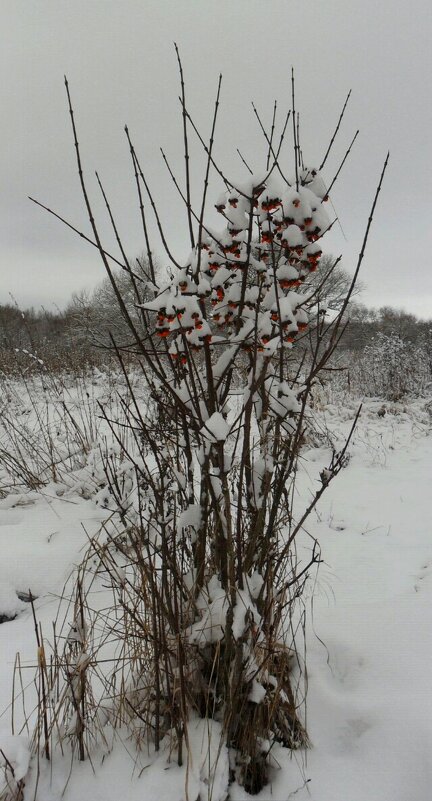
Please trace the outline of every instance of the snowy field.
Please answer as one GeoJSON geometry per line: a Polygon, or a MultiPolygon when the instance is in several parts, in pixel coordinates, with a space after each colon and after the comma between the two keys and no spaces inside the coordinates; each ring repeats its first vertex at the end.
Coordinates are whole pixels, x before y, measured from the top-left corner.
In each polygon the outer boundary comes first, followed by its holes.
{"type": "MultiPolygon", "coordinates": [[[[308,682],[307,727],[312,743],[310,750],[288,756],[280,748],[273,751],[272,783],[255,798],[278,801],[428,801],[432,793],[432,715],[430,664],[432,653],[432,516],[430,510],[432,463],[432,402],[424,399],[383,406],[381,400],[366,400],[350,450],[347,465],[330,486],[307,523],[307,531],[320,541],[323,561],[316,576],[311,576],[308,592],[307,655],[308,682]]],[[[45,635],[49,638],[64,583],[92,537],[109,515],[98,493],[98,449],[107,435],[106,425],[98,419],[96,401],[114,404],[114,391],[100,374],[86,390],[69,385],[54,401],[48,387],[40,390],[40,406],[31,403],[24,387],[13,383],[2,387],[2,419],[13,420],[31,442],[45,419],[54,435],[46,441],[54,450],[55,480],[34,445],[26,463],[30,472],[44,470],[47,483],[34,489],[11,487],[11,464],[0,469],[0,619],[14,618],[0,625],[0,750],[0,762],[8,757],[18,778],[26,772],[28,732],[24,728],[21,739],[11,738],[12,677],[16,653],[20,654],[22,684],[26,685],[27,714],[31,713],[32,685],[37,654],[32,613],[27,601],[18,598],[30,590],[37,598],[35,609],[45,635]],[[84,456],[77,444],[80,439],[86,444],[84,456]]],[[[208,766],[217,755],[218,743],[209,743],[202,720],[191,724],[192,759],[181,769],[164,753],[158,756],[140,753],[121,731],[107,735],[107,745],[96,748],[91,764],[75,762],[71,772],[70,757],[58,755],[49,766],[41,760],[37,801],[118,801],[119,797],[134,801],[222,801],[221,788],[227,766],[224,751],[219,754],[219,769],[214,785],[207,783],[208,766]]],[[[329,458],[330,450],[326,429],[334,443],[342,443],[358,409],[353,399],[321,403],[314,412],[319,435],[304,450],[299,473],[299,503],[308,498],[329,458]]],[[[33,799],[38,768],[32,763],[23,799],[33,799]]],[[[18,735],[22,716],[20,689],[15,686],[14,729],[18,735]]],[[[0,447],[10,448],[13,430],[2,424],[0,447]]],[[[230,801],[249,798],[237,784],[230,789],[230,801]]]]}

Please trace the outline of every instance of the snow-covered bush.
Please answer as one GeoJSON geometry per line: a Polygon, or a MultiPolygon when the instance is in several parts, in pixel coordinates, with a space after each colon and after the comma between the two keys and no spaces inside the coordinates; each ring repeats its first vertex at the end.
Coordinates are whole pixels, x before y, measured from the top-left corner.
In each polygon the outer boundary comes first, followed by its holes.
{"type": "MultiPolygon", "coordinates": [[[[310,568],[319,561],[319,546],[315,542],[309,561],[299,565],[295,543],[311,510],[343,465],[346,447],[333,455],[315,495],[299,510],[293,503],[297,462],[307,426],[309,397],[317,376],[337,347],[343,315],[363,257],[370,221],[352,284],[337,316],[328,322],[316,289],[309,286],[309,276],[319,269],[324,237],[333,223],[326,208],[329,190],[319,169],[303,162],[293,98],[294,163],[290,174],[280,156],[286,122],[278,145],[265,133],[268,168],[249,172],[241,182],[228,180],[213,158],[213,142],[219,99],[218,92],[209,144],[203,143],[206,157],[204,190],[196,211],[191,199],[189,132],[197,129],[185,105],[183,74],[180,65],[186,174],[184,201],[192,248],[187,260],[179,261],[169,250],[155,202],[126,128],[141,210],[147,195],[171,264],[171,277],[163,282],[157,278],[144,212],[142,218],[147,246],[148,276],[144,282],[121,251],[140,315],[130,315],[100,239],[84,177],[68,84],[67,89],[82,191],[95,240],[134,345],[114,345],[127,381],[124,354],[136,353],[149,392],[145,409],[133,389],[126,409],[131,446],[123,447],[122,473],[112,474],[111,497],[118,500],[122,532],[102,545],[93,543],[95,557],[112,582],[115,611],[112,633],[121,644],[122,671],[126,660],[130,668],[116,715],[161,748],[168,737],[181,765],[188,753],[188,719],[198,715],[214,721],[222,735],[221,752],[230,754],[229,775],[252,793],[258,793],[268,779],[269,756],[276,741],[291,749],[307,745],[307,735],[301,720],[301,674],[304,667],[296,648],[302,590],[310,568]],[[217,231],[206,223],[208,179],[211,168],[216,170],[224,189],[214,204],[222,219],[217,231]],[[308,360],[295,355],[301,347],[308,360]]],[[[97,615],[97,627],[80,621],[83,633],[74,660],[91,665],[101,618],[97,615]]],[[[81,754],[86,722],[81,719],[79,737],[81,754]]],[[[78,599],[83,597],[85,577],[80,573],[78,599]]],[[[333,139],[320,166],[325,165],[333,139]]]]}
{"type": "MultiPolygon", "coordinates": [[[[394,333],[389,334],[377,333],[364,348],[351,360],[347,369],[335,379],[335,383],[345,386],[348,377],[350,390],[359,396],[373,396],[391,400],[398,400],[407,396],[421,396],[430,391],[432,384],[431,355],[427,342],[412,342],[394,333]]],[[[341,362],[348,361],[343,354],[341,362]]]]}

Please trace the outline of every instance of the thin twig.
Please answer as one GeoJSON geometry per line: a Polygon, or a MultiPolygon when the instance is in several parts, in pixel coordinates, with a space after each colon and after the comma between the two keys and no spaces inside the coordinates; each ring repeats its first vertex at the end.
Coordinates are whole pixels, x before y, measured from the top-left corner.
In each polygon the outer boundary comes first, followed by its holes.
{"type": "Polygon", "coordinates": [[[174,41],[174,45],[177,57],[181,87],[181,102],[182,108],[183,130],[184,149],[185,169],[186,192],[189,232],[192,250],[195,246],[195,243],[193,230],[191,210],[190,170],[190,163],[188,139],[187,128],[186,99],[185,101],[185,88],[182,64],[177,44],[174,41]]]}
{"type": "Polygon", "coordinates": [[[266,172],[269,168],[270,156],[272,152],[272,144],[275,127],[275,123],[277,107],[277,101],[275,100],[274,102],[272,122],[269,140],[269,147],[267,155],[266,166],[266,172]]]}
{"type": "Polygon", "coordinates": [[[323,169],[335,140],[347,106],[349,100],[351,95],[351,90],[349,90],[348,94],[341,112],[336,128],[330,141],[329,145],[322,161],[319,168],[319,172],[323,169]]]}
{"type": "Polygon", "coordinates": [[[296,187],[297,193],[299,188],[298,163],[298,143],[296,137],[296,124],[295,101],[295,90],[294,73],[294,69],[292,66],[291,75],[292,97],[292,111],[293,129],[294,151],[295,172],[296,180],[296,187]]]}
{"type": "Polygon", "coordinates": [[[351,142],[333,179],[327,189],[326,196],[328,196],[338,177],[347,158],[351,151],[353,145],[359,133],[359,130],[357,130],[351,142]]]}

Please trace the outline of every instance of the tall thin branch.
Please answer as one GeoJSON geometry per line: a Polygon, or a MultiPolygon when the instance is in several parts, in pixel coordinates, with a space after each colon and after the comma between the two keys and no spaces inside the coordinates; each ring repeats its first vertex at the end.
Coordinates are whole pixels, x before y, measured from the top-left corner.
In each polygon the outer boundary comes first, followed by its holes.
{"type": "Polygon", "coordinates": [[[294,150],[295,171],[296,179],[296,187],[297,193],[299,188],[298,163],[298,145],[296,135],[296,124],[295,101],[295,90],[294,73],[294,69],[292,66],[291,74],[292,96],[292,112],[293,128],[294,150]]]}
{"type": "Polygon", "coordinates": [[[190,170],[190,163],[187,126],[186,102],[185,95],[185,88],[182,64],[177,44],[174,41],[174,46],[176,52],[179,70],[181,87],[181,98],[183,125],[184,152],[185,164],[185,173],[186,191],[187,205],[188,221],[191,245],[192,249],[195,247],[195,243],[193,230],[191,208],[190,170]]]}
{"type": "Polygon", "coordinates": [[[141,189],[135,156],[135,151],[130,138],[128,126],[125,126],[125,132],[128,142],[133,166],[139,202],[140,212],[146,247],[147,256],[149,265],[152,282],[155,283],[155,272],[152,253],[151,249],[145,212],[141,189]]]}
{"type": "Polygon", "coordinates": [[[126,266],[133,288],[136,300],[139,304],[141,300],[136,282],[125,251],[122,243],[114,217],[112,213],[111,207],[101,181],[97,172],[95,172],[96,177],[101,191],[114,233],[118,245],[126,266]]]}
{"type": "Polygon", "coordinates": [[[337,332],[339,326],[349,302],[356,284],[359,273],[364,256],[369,235],[379,194],[380,193],[384,177],[389,161],[390,154],[388,151],[386,157],[375,194],[368,220],[366,229],[354,274],[349,288],[343,304],[339,313],[335,328],[337,332]]]}
{"type": "MultiPolygon", "coordinates": [[[[234,189],[240,193],[241,195],[245,196],[243,192],[236,188],[233,183],[230,182],[216,163],[212,155],[211,158],[211,163],[212,165],[223,181],[227,189],[234,189]]],[[[205,141],[201,135],[197,127],[188,111],[186,111],[186,115],[206,154],[209,154],[209,150],[205,141]]]]}
{"type": "MultiPolygon", "coordinates": [[[[208,149],[208,155],[204,180],[203,192],[199,223],[198,242],[199,248],[201,244],[206,201],[210,168],[211,164],[215,130],[218,111],[222,77],[220,73],[219,78],[214,110],[211,132],[208,149]]],[[[201,259],[201,247],[198,254],[198,265],[197,269],[199,270],[201,259]]]]}
{"type": "MultiPolygon", "coordinates": [[[[273,166],[270,170],[270,174],[275,167],[276,167],[281,176],[288,186],[290,186],[290,183],[284,174],[279,164],[278,157],[281,149],[284,136],[287,125],[291,112],[289,111],[286,118],[283,130],[281,136],[277,152],[275,153],[271,143],[270,138],[266,131],[258,112],[253,102],[251,104],[255,115],[262,132],[269,146],[269,149],[272,154],[273,158],[273,166]]],[[[266,176],[268,179],[269,175],[266,176]]]]}
{"type": "Polygon", "coordinates": [[[341,112],[339,119],[332,137],[330,141],[329,145],[322,161],[319,168],[319,172],[323,169],[335,140],[347,106],[351,93],[351,89],[348,94],[341,112]]]}
{"type": "Polygon", "coordinates": [[[135,149],[133,147],[133,158],[140,177],[143,183],[155,216],[156,222],[163,246],[168,256],[174,265],[179,269],[181,269],[181,265],[172,254],[167,242],[162,224],[159,215],[153,196],[148,183],[141,168],[135,149]]]}
{"type": "Polygon", "coordinates": [[[337,179],[349,154],[350,154],[352,147],[359,133],[359,130],[357,130],[352,140],[336,173],[327,190],[327,194],[328,196],[337,179]]]}
{"type": "MultiPolygon", "coordinates": [[[[78,229],[57,213],[50,208],[31,196],[27,198],[36,205],[42,208],[61,222],[73,231],[79,236],[94,247],[96,247],[99,251],[99,247],[97,243],[78,229]]],[[[127,266],[103,248],[104,255],[116,264],[122,269],[128,271],[127,266]]],[[[135,273],[134,274],[135,279],[143,281],[141,277],[135,273]]]]}
{"type": "Polygon", "coordinates": [[[94,218],[92,208],[85,183],[76,128],[68,81],[65,75],[65,84],[73,134],[79,178],[82,192],[90,223],[99,252],[123,315],[135,339],[139,342],[139,335],[127,309],[126,305],[113,274],[101,242],[97,226],[94,218]]]}
{"type": "Polygon", "coordinates": [[[242,154],[238,148],[236,150],[241,160],[246,167],[250,174],[253,175],[253,171],[248,164],[242,154]]]}
{"type": "Polygon", "coordinates": [[[276,114],[277,108],[277,101],[275,100],[274,102],[272,122],[271,130],[269,140],[269,147],[267,155],[266,166],[266,172],[269,168],[270,157],[272,150],[272,144],[275,127],[276,114]]]}

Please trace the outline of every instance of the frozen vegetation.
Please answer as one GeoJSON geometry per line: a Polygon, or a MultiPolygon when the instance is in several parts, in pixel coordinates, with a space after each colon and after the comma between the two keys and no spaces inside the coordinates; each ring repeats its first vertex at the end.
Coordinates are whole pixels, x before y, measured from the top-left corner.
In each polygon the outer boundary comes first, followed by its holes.
{"type": "MultiPolygon", "coordinates": [[[[275,102],[271,132],[266,132],[256,108],[254,112],[264,137],[264,167],[246,164],[242,180],[230,180],[216,162],[213,149],[221,86],[219,79],[208,146],[190,116],[178,46],[184,161],[183,189],[162,150],[163,159],[184,204],[190,251],[185,259],[171,252],[154,197],[127,126],[125,132],[136,184],[145,255],[131,262],[122,243],[109,199],[97,173],[96,180],[118,246],[119,258],[104,248],[82,157],[69,84],[65,81],[77,170],[91,237],[71,227],[98,250],[110,287],[93,310],[76,299],[83,343],[95,322],[100,346],[111,355],[94,365],[81,350],[66,371],[59,348],[48,348],[50,364],[35,350],[18,347],[3,371],[0,452],[1,619],[3,732],[0,736],[0,801],[76,801],[83,798],[188,801],[309,798],[319,801],[426,798],[429,782],[424,759],[431,728],[425,712],[429,575],[427,474],[431,459],[430,330],[424,330],[407,344],[401,330],[377,328],[376,336],[362,348],[352,340],[349,371],[338,358],[389,157],[385,157],[352,276],[340,269],[340,258],[323,257],[323,239],[337,221],[329,196],[359,133],[331,171],[332,151],[350,95],[316,166],[305,164],[291,70],[291,109],[280,122],[275,102]],[[193,132],[202,148],[202,197],[194,200],[189,137],[193,132]],[[147,211],[152,213],[169,266],[157,264],[149,237],[147,211]],[[223,190],[209,215],[209,175],[214,171],[223,190]],[[293,141],[293,167],[287,169],[282,151],[288,129],[293,141]]],[[[357,322],[367,320],[360,307],[357,322]]]]}
{"type": "MultiPolygon", "coordinates": [[[[432,577],[432,555],[430,533],[429,482],[432,464],[431,399],[427,397],[400,402],[366,399],[339,478],[325,492],[298,543],[299,569],[310,560],[311,541],[316,538],[321,547],[321,564],[309,570],[303,598],[305,618],[308,674],[307,722],[311,748],[290,753],[276,744],[272,750],[270,784],[256,797],[284,801],[291,797],[323,801],[416,799],[427,801],[432,779],[428,754],[432,735],[429,678],[432,577]]],[[[175,801],[225,798],[229,754],[220,745],[217,727],[202,719],[191,720],[189,751],[181,768],[170,751],[169,738],[157,755],[148,745],[138,750],[130,730],[98,710],[99,738],[89,761],[76,762],[66,747],[68,729],[63,730],[50,762],[30,755],[35,719],[35,703],[39,691],[38,651],[28,593],[33,594],[35,614],[42,631],[48,667],[54,637],[74,639],[74,616],[70,573],[82,561],[92,537],[106,540],[122,528],[120,516],[111,512],[106,486],[107,456],[121,464],[118,448],[99,410],[98,401],[115,416],[122,417],[117,392],[128,395],[121,375],[96,372],[84,379],[69,377],[2,381],[0,536],[1,540],[0,593],[1,639],[1,709],[0,757],[4,773],[3,788],[25,780],[22,798],[41,801],[120,798],[175,801]]],[[[329,389],[315,394],[309,441],[303,447],[299,462],[296,503],[301,506],[312,495],[332,452],[343,443],[358,409],[358,400],[329,389]]],[[[105,624],[104,609],[110,605],[113,590],[103,570],[96,570],[87,605],[99,610],[101,627],[105,624]]],[[[217,615],[217,625],[225,625],[216,585],[205,615],[217,615]]],[[[208,426],[211,438],[226,435],[217,418],[208,426]]],[[[230,799],[247,799],[246,791],[234,783],[230,789],[230,799]]],[[[204,617],[189,636],[199,640],[205,628],[204,617]]],[[[261,688],[257,681],[251,691],[259,702],[261,688]]],[[[99,664],[99,682],[102,689],[104,666],[99,664]]],[[[105,658],[109,660],[110,643],[104,643],[105,658]]]]}

